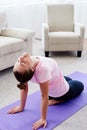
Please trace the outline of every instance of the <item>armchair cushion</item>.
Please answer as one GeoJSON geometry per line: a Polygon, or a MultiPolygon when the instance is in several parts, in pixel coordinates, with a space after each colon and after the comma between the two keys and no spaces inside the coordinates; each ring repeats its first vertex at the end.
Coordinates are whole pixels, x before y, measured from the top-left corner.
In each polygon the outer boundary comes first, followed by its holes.
{"type": "Polygon", "coordinates": [[[56,43],[57,44],[59,40],[60,45],[61,44],[67,43],[67,44],[71,43],[71,40],[73,44],[78,44],[79,42],[79,35],[73,32],[50,32],[49,35],[49,39],[50,45],[52,43],[56,43]]]}
{"type": "Polygon", "coordinates": [[[16,38],[6,37],[0,36],[0,56],[8,54],[15,52],[19,50],[22,50],[23,49],[25,44],[24,45],[24,40],[16,38]]]}

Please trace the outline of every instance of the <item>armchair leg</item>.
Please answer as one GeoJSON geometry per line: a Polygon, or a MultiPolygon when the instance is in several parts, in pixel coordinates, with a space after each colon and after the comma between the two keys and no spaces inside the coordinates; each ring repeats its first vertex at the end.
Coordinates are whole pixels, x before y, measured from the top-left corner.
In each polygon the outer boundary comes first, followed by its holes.
{"type": "Polygon", "coordinates": [[[45,56],[48,57],[49,57],[49,51],[45,51],[45,56]]]}
{"type": "Polygon", "coordinates": [[[77,56],[80,57],[81,57],[82,51],[77,51],[77,56]]]}

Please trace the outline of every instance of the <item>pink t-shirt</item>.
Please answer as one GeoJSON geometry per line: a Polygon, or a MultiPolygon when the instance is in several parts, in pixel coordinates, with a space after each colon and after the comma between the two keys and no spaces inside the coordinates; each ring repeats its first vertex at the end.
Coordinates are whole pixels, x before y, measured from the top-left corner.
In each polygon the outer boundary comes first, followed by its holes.
{"type": "Polygon", "coordinates": [[[43,83],[49,80],[49,88],[48,95],[54,97],[59,97],[63,95],[69,90],[69,86],[67,82],[64,78],[64,76],[63,76],[61,71],[57,63],[53,59],[44,57],[38,56],[39,60],[39,62],[37,66],[36,67],[35,72],[31,80],[32,82],[39,83],[37,84],[43,83]]]}

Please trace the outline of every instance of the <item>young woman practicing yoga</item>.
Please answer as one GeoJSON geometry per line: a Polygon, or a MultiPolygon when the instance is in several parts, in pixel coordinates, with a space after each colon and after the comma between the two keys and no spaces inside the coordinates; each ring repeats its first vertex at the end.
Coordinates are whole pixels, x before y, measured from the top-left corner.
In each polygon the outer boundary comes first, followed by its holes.
{"type": "Polygon", "coordinates": [[[80,81],[72,80],[71,78],[63,76],[61,71],[56,61],[51,58],[44,57],[40,56],[32,56],[27,53],[23,53],[18,59],[15,65],[14,66],[13,71],[16,78],[19,81],[18,88],[20,88],[21,97],[20,98],[20,105],[10,109],[8,112],[9,114],[13,114],[18,112],[22,112],[24,109],[26,102],[28,91],[28,83],[29,79],[30,81],[38,83],[40,87],[42,99],[41,97],[41,118],[33,124],[32,128],[33,130],[37,130],[38,128],[43,126],[45,128],[47,125],[46,117],[47,115],[47,111],[48,105],[54,105],[59,103],[62,102],[69,100],[79,95],[83,91],[84,87],[84,86],[80,81]]]}

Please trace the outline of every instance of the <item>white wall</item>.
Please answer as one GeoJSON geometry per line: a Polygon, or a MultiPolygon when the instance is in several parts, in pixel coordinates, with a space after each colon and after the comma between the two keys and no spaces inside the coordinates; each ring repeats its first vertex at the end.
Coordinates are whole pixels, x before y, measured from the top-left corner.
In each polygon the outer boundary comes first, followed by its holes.
{"type": "MultiPolygon", "coordinates": [[[[41,38],[42,28],[42,23],[46,21],[45,10],[44,4],[42,1],[41,3],[33,4],[22,5],[18,6],[20,5],[3,6],[2,8],[6,8],[7,12],[8,25],[11,27],[18,27],[27,28],[32,30],[36,33],[36,37],[39,38],[41,38]]],[[[86,31],[85,37],[87,37],[87,16],[86,18],[87,10],[87,1],[85,4],[84,2],[82,3],[75,4],[75,21],[77,22],[85,25],[86,31]]]]}
{"type": "Polygon", "coordinates": [[[36,33],[36,37],[39,37],[37,38],[41,37],[41,31],[42,23],[43,23],[45,19],[44,14],[44,5],[40,3],[41,4],[32,4],[21,6],[11,6],[7,7],[7,14],[8,26],[11,27],[18,27],[27,28],[32,30],[36,33]]]}
{"type": "Polygon", "coordinates": [[[87,1],[84,0],[84,2],[77,2],[75,5],[75,21],[78,23],[80,23],[84,25],[86,30],[85,31],[85,38],[87,38],[87,16],[86,18],[87,10],[87,1]]]}
{"type": "MultiPolygon", "coordinates": [[[[0,6],[4,6],[15,5],[22,5],[35,3],[39,3],[45,1],[43,0],[0,0],[0,6]]],[[[59,1],[60,0],[58,0],[58,1],[59,1]]]]}

